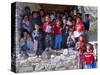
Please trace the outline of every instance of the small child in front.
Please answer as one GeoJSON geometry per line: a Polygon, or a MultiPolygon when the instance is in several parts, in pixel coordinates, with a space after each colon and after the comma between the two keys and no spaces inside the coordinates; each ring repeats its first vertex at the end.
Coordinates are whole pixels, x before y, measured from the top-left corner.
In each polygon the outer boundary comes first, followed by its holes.
{"type": "Polygon", "coordinates": [[[94,55],[92,51],[91,50],[91,44],[88,44],[86,48],[86,52],[83,53],[83,65],[85,69],[91,69],[92,68],[92,64],[94,60],[94,55]]]}

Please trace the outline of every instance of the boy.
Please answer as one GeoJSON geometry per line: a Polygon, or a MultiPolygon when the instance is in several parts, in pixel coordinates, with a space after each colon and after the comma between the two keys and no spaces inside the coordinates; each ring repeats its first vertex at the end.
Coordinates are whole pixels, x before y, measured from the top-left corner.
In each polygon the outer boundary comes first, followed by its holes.
{"type": "Polygon", "coordinates": [[[37,24],[41,25],[41,18],[39,17],[39,13],[35,11],[33,12],[32,13],[32,18],[30,19],[30,23],[31,27],[32,29],[33,28],[32,30],[31,28],[31,31],[35,29],[34,28],[34,25],[37,24]]]}
{"type": "Polygon", "coordinates": [[[92,51],[91,50],[91,44],[88,44],[87,47],[86,52],[83,53],[83,64],[85,69],[89,69],[92,68],[92,64],[94,60],[94,56],[92,51]]]}
{"type": "Polygon", "coordinates": [[[33,30],[32,35],[33,40],[34,44],[33,47],[34,45],[34,50],[36,53],[36,57],[39,56],[37,57],[41,57],[41,55],[43,51],[43,35],[41,31],[40,30],[40,26],[37,24],[35,24],[35,30],[33,30]]]}

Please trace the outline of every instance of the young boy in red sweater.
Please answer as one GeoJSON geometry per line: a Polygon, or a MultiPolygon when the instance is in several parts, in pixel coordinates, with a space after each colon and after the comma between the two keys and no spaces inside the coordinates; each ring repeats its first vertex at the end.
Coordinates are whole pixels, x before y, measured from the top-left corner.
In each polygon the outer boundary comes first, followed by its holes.
{"type": "Polygon", "coordinates": [[[92,68],[92,64],[94,59],[94,55],[92,51],[91,50],[91,44],[89,44],[88,43],[86,52],[83,53],[83,65],[85,69],[89,69],[92,68]]]}

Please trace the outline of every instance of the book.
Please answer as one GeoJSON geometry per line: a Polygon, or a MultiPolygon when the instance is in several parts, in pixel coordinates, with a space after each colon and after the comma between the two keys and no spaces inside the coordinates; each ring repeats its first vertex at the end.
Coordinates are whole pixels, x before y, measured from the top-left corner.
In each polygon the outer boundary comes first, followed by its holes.
{"type": "Polygon", "coordinates": [[[98,53],[97,32],[97,7],[95,6],[89,6],[69,5],[55,4],[39,3],[19,2],[15,2],[11,4],[11,71],[16,73],[29,72],[37,72],[52,71],[67,70],[71,70],[78,69],[76,70],[83,69],[88,69],[97,68],[98,57],[98,53]]]}

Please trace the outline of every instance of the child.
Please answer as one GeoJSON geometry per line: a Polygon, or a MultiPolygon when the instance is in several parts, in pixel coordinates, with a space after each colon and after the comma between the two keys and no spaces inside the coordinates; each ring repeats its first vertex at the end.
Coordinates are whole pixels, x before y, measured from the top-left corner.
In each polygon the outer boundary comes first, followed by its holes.
{"type": "Polygon", "coordinates": [[[67,47],[72,49],[73,48],[74,50],[75,46],[75,39],[73,35],[73,31],[72,33],[70,30],[69,35],[67,39],[67,47]]]}
{"type": "Polygon", "coordinates": [[[30,31],[30,29],[29,18],[26,14],[23,18],[22,22],[21,23],[21,30],[22,32],[25,28],[29,33],[30,31]]]}
{"type": "Polygon", "coordinates": [[[63,23],[62,34],[62,47],[65,48],[67,47],[66,44],[67,39],[69,30],[69,26],[67,24],[67,20],[65,19],[63,19],[63,23]]]}
{"type": "Polygon", "coordinates": [[[52,48],[52,29],[51,20],[49,16],[45,16],[45,23],[43,25],[43,30],[45,33],[45,45],[47,49],[52,48]]]}
{"type": "Polygon", "coordinates": [[[61,49],[62,35],[62,33],[61,22],[62,21],[58,20],[56,21],[56,25],[53,29],[55,36],[55,44],[54,48],[59,49],[61,49]]]}
{"type": "Polygon", "coordinates": [[[76,27],[74,32],[74,36],[77,43],[79,37],[82,35],[84,35],[84,27],[79,17],[78,19],[77,17],[76,22],[75,28],[76,27]]]}
{"type": "Polygon", "coordinates": [[[30,20],[30,24],[32,29],[31,30],[31,31],[34,30],[34,25],[37,24],[41,25],[41,18],[39,17],[39,13],[35,11],[33,11],[32,14],[32,18],[30,20]]]}
{"type": "Polygon", "coordinates": [[[68,17],[67,25],[70,27],[72,26],[71,17],[68,17]]]}
{"type": "Polygon", "coordinates": [[[85,29],[85,36],[87,43],[88,41],[88,33],[90,26],[89,14],[85,14],[85,18],[83,22],[85,29]]]}
{"type": "Polygon", "coordinates": [[[77,51],[77,56],[78,64],[78,68],[83,68],[82,59],[81,59],[84,52],[85,52],[86,48],[86,44],[83,36],[81,35],[79,38],[78,42],[77,42],[75,47],[77,51]]]}
{"type": "Polygon", "coordinates": [[[29,35],[29,32],[26,30],[25,29],[22,33],[22,36],[20,42],[21,52],[22,56],[25,55],[25,58],[28,57],[28,52],[27,54],[28,50],[33,50],[33,44],[32,40],[29,35]]]}
{"type": "Polygon", "coordinates": [[[40,58],[43,51],[43,36],[41,31],[40,30],[40,26],[37,24],[35,24],[35,30],[33,30],[32,35],[33,40],[34,42],[34,46],[33,44],[34,48],[34,49],[36,53],[36,57],[39,56],[40,58]]]}
{"type": "Polygon", "coordinates": [[[92,45],[88,44],[86,50],[87,51],[83,53],[83,64],[85,69],[91,69],[92,67],[92,65],[94,58],[93,52],[91,50],[91,46],[92,45]]]}
{"type": "Polygon", "coordinates": [[[26,16],[25,15],[29,16],[30,19],[31,15],[31,11],[30,7],[26,6],[24,9],[23,14],[22,16],[26,16]]]}
{"type": "Polygon", "coordinates": [[[97,43],[94,43],[94,48],[93,52],[94,56],[94,60],[92,64],[92,68],[96,68],[97,67],[96,63],[97,65],[97,43]]]}
{"type": "Polygon", "coordinates": [[[89,15],[90,14],[85,14],[85,18],[83,23],[84,23],[85,30],[88,31],[89,31],[90,24],[89,15]]]}

